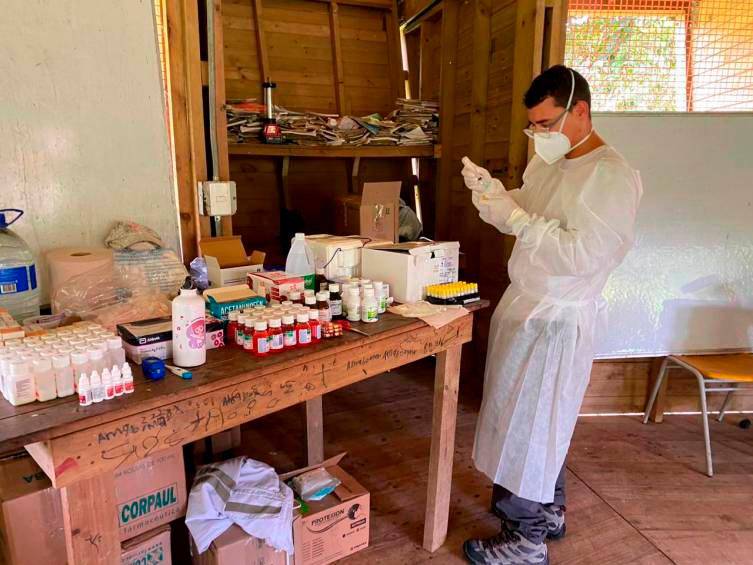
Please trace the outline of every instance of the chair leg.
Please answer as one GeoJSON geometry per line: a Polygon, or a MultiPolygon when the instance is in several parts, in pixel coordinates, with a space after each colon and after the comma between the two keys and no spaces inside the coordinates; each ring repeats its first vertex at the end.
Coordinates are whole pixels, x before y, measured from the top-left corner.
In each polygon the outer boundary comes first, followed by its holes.
{"type": "Polygon", "coordinates": [[[696,374],[699,386],[704,435],[706,455],[707,470],[707,474],[709,477],[713,477],[713,468],[711,447],[709,426],[707,404],[706,389],[704,380],[702,375],[696,374]]]}
{"type": "Polygon", "coordinates": [[[663,361],[657,377],[650,397],[645,409],[643,423],[647,424],[650,417],[651,411],[658,395],[658,393],[662,385],[663,380],[666,378],[666,374],[668,370],[668,365],[670,360],[667,356],[663,361]]]}
{"type": "MultiPolygon", "coordinates": [[[[725,414],[726,409],[731,399],[732,395],[734,391],[729,391],[726,395],[720,410],[718,418],[718,422],[722,422],[725,414]]],[[[735,384],[732,388],[738,388],[735,384]]]]}

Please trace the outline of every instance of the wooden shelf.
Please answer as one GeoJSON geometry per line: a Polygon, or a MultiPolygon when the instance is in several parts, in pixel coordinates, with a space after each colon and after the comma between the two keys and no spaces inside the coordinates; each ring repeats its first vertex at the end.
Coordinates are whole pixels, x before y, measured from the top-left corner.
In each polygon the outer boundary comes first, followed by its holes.
{"type": "Polygon", "coordinates": [[[441,155],[441,147],[437,145],[415,146],[311,146],[289,145],[269,145],[252,142],[228,144],[228,154],[233,155],[294,157],[337,158],[353,158],[357,157],[372,158],[395,158],[400,157],[435,158],[441,155]]]}

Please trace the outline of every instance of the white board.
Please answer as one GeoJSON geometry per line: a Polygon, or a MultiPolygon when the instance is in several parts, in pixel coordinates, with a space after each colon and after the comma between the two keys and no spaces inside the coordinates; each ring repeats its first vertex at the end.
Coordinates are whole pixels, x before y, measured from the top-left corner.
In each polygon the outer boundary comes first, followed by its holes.
{"type": "MultiPolygon", "coordinates": [[[[3,0],[0,29],[0,207],[24,208],[27,215],[12,227],[40,254],[53,247],[90,245],[101,246],[114,220],[133,220],[155,229],[172,249],[179,249],[178,221],[152,2],[145,0],[3,0]]],[[[44,262],[40,262],[41,280],[44,285],[44,262]]]]}
{"type": "Polygon", "coordinates": [[[600,357],[655,356],[671,353],[697,353],[749,351],[753,348],[753,140],[753,114],[601,114],[594,117],[596,130],[642,174],[644,195],[638,217],[636,245],[608,282],[604,293],[608,303],[608,330],[596,348],[600,357]]]}

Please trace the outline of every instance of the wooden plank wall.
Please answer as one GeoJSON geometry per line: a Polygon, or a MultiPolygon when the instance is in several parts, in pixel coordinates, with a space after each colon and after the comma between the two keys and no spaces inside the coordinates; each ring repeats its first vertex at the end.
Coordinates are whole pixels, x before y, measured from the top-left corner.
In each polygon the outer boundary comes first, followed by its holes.
{"type": "MultiPolygon", "coordinates": [[[[345,4],[300,0],[222,0],[226,97],[262,99],[261,84],[264,73],[277,83],[274,102],[289,109],[360,115],[378,112],[384,115],[394,109],[395,98],[402,95],[398,81],[402,79],[397,32],[397,23],[391,20],[391,10],[345,4]],[[336,50],[341,54],[341,62],[334,59],[336,50]],[[329,33],[333,22],[336,34],[329,33]]],[[[234,232],[242,236],[247,249],[266,249],[273,262],[282,260],[278,241],[280,228],[278,182],[281,166],[279,160],[230,155],[230,177],[237,182],[239,209],[233,220],[234,232]]],[[[327,232],[334,223],[334,199],[348,193],[352,162],[347,159],[315,159],[291,158],[289,173],[289,187],[293,208],[302,214],[307,233],[327,232]]],[[[378,159],[361,159],[360,181],[410,180],[409,160],[378,159]]]]}

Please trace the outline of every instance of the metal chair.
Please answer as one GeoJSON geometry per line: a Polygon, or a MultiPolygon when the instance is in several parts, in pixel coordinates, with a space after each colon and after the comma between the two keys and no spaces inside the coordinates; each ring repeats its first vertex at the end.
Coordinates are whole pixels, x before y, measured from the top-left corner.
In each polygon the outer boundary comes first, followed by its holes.
{"type": "Polygon", "coordinates": [[[646,408],[643,422],[648,424],[649,416],[663,382],[671,369],[683,369],[692,373],[698,381],[706,452],[707,473],[708,477],[713,477],[713,468],[708,417],[707,400],[707,394],[726,392],[726,396],[719,411],[718,422],[722,421],[732,395],[742,385],[753,382],[753,354],[734,354],[730,355],[684,356],[669,356],[665,358],[662,364],[646,408]]]}

